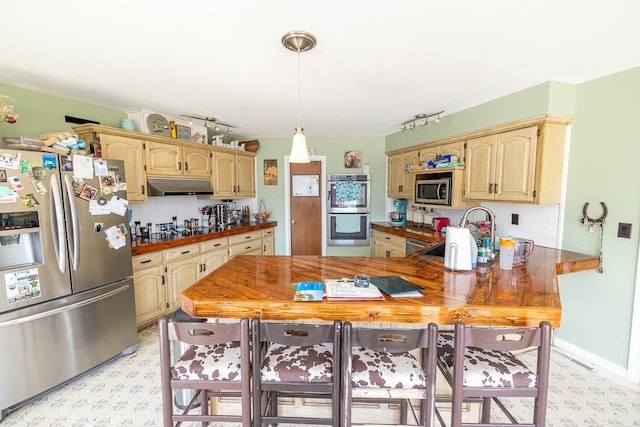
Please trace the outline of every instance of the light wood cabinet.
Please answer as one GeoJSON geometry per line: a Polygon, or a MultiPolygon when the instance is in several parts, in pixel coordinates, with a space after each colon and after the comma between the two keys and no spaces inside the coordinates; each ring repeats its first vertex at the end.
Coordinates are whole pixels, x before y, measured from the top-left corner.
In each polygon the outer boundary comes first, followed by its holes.
{"type": "Polygon", "coordinates": [[[199,279],[204,277],[228,261],[228,238],[213,239],[200,244],[200,254],[201,252],[200,261],[200,272],[199,279]]]}
{"type": "Polygon", "coordinates": [[[96,140],[100,142],[102,153],[102,157],[108,159],[116,159],[124,161],[127,187],[127,200],[130,202],[147,202],[144,147],[146,142],[142,139],[96,132],[88,129],[82,132],[78,132],[79,137],[86,141],[92,141],[96,140]]]}
{"type": "Polygon", "coordinates": [[[165,269],[167,274],[168,294],[167,298],[169,312],[180,308],[180,296],[181,292],[199,280],[201,267],[199,244],[192,244],[170,249],[164,251],[164,258],[166,265],[165,269]]]}
{"type": "Polygon", "coordinates": [[[225,152],[215,152],[213,156],[214,171],[213,172],[214,199],[225,199],[239,197],[255,197],[255,172],[254,157],[245,155],[234,154],[225,152]]]}
{"type": "Polygon", "coordinates": [[[259,230],[251,232],[235,235],[229,237],[229,260],[238,255],[261,255],[263,250],[262,243],[262,231],[259,230]]]}
{"type": "Polygon", "coordinates": [[[138,328],[146,326],[160,317],[170,314],[181,306],[181,292],[223,265],[232,257],[238,255],[275,255],[275,228],[268,228],[214,239],[132,257],[137,322],[138,328]]]}
{"type": "Polygon", "coordinates": [[[412,165],[418,163],[418,150],[407,152],[389,156],[388,161],[387,197],[412,198],[414,193],[414,178],[412,174],[406,172],[405,165],[412,165]]]}
{"type": "Polygon", "coordinates": [[[167,296],[162,252],[156,252],[132,257],[134,288],[136,311],[136,322],[139,327],[163,315],[167,309],[167,296]]]}
{"type": "Polygon", "coordinates": [[[534,187],[538,130],[536,126],[470,139],[466,143],[465,200],[487,200],[525,202],[532,202],[535,196],[534,187]]]}
{"type": "Polygon", "coordinates": [[[263,245],[262,255],[275,255],[275,229],[271,228],[269,229],[263,230],[262,235],[262,247],[263,245]]]}
{"type": "Polygon", "coordinates": [[[374,257],[405,257],[405,244],[406,240],[404,237],[382,232],[374,229],[372,252],[374,257]]]}
{"type": "Polygon", "coordinates": [[[147,147],[146,154],[147,174],[157,176],[168,176],[211,177],[211,159],[212,155],[209,149],[201,147],[176,145],[154,141],[150,141],[147,147]]]}
{"type": "Polygon", "coordinates": [[[419,163],[427,163],[434,160],[438,157],[444,155],[457,155],[461,162],[463,156],[464,148],[463,141],[458,141],[450,143],[442,144],[430,144],[422,148],[418,151],[419,155],[419,163]]]}

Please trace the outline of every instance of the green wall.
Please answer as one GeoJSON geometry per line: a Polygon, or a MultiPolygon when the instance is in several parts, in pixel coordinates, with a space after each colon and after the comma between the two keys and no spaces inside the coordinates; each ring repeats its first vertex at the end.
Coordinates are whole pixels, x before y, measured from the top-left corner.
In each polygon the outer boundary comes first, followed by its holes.
{"type": "Polygon", "coordinates": [[[590,203],[588,212],[591,217],[599,217],[601,213],[600,201],[608,205],[608,215],[604,228],[604,274],[592,271],[560,277],[563,307],[563,322],[558,336],[581,348],[588,350],[622,367],[626,367],[628,354],[638,252],[640,208],[640,169],[637,164],[640,157],[640,146],[637,133],[640,114],[640,67],[626,71],[594,80],[577,86],[575,116],[570,149],[563,245],[565,249],[597,254],[599,246],[599,231],[591,233],[579,223],[584,202],[590,203]],[[633,223],[631,239],[617,238],[618,222],[633,223]]]}
{"type": "MultiPolygon", "coordinates": [[[[384,153],[384,137],[343,137],[317,138],[307,135],[307,144],[309,149],[315,149],[318,156],[326,156],[326,173],[362,173],[362,169],[346,169],[343,164],[343,156],[345,151],[356,150],[362,151],[362,163],[370,164],[371,184],[372,221],[385,221],[386,183],[386,157],[384,153]]],[[[267,207],[271,212],[270,219],[278,221],[278,226],[276,234],[276,254],[284,254],[286,244],[283,224],[285,216],[284,171],[284,157],[289,154],[292,140],[292,136],[278,138],[259,138],[260,147],[256,157],[258,180],[257,194],[265,201],[267,207]],[[265,186],[263,178],[263,163],[264,159],[278,159],[278,186],[265,186]]],[[[369,256],[371,252],[370,246],[342,248],[329,246],[327,250],[327,255],[369,256]]],[[[326,183],[321,187],[326,189],[326,183]]]]}
{"type": "Polygon", "coordinates": [[[0,137],[27,136],[39,137],[42,133],[72,131],[71,124],[65,122],[65,115],[97,121],[104,125],[118,127],[120,126],[121,119],[127,117],[126,112],[120,111],[70,99],[7,85],[0,82],[0,94],[9,96],[14,99],[14,110],[19,116],[16,124],[0,123],[0,137]]]}

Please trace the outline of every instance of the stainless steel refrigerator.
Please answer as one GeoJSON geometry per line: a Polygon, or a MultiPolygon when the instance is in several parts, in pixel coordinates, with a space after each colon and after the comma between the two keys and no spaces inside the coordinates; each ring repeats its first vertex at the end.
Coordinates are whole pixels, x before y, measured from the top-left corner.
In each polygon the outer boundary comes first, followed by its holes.
{"type": "Polygon", "coordinates": [[[1,418],[39,394],[49,390],[110,359],[135,352],[138,344],[133,283],[124,162],[81,156],[60,156],[48,153],[2,149],[0,153],[0,402],[1,418]]]}

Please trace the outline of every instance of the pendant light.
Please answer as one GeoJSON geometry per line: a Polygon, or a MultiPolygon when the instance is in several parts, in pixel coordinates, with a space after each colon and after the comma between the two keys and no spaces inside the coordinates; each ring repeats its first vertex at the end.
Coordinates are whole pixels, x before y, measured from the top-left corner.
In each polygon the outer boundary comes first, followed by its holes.
{"type": "Polygon", "coordinates": [[[298,56],[298,97],[297,101],[298,117],[298,124],[295,130],[296,132],[293,137],[292,146],[289,159],[289,163],[310,163],[310,160],[305,137],[301,124],[300,115],[300,53],[307,51],[315,47],[316,43],[315,37],[309,33],[302,31],[293,31],[284,35],[281,40],[284,47],[292,51],[297,52],[298,56]]]}

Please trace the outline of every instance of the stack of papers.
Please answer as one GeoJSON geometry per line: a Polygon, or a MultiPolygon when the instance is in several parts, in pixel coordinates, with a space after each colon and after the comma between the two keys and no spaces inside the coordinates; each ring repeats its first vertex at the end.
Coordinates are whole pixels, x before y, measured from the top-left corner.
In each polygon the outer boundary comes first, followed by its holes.
{"type": "Polygon", "coordinates": [[[384,300],[384,297],[378,288],[374,286],[362,287],[356,287],[354,281],[346,281],[339,279],[328,279],[324,281],[325,283],[325,287],[327,300],[384,300]]]}
{"type": "Polygon", "coordinates": [[[371,283],[384,292],[394,298],[405,297],[422,297],[421,290],[423,288],[399,276],[381,276],[379,277],[373,277],[369,279],[371,283]]]}

